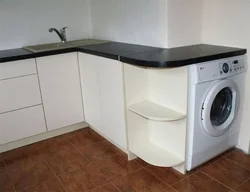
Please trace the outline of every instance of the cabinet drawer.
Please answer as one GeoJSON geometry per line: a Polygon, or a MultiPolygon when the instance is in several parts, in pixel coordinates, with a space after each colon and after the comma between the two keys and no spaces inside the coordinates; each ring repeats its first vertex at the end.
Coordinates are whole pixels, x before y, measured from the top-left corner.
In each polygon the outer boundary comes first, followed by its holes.
{"type": "Polygon", "coordinates": [[[41,101],[41,97],[39,88],[38,79],[37,75],[32,75],[28,76],[0,81],[0,113],[2,113],[10,111],[27,107],[37,105],[42,103],[41,101]]]}
{"type": "Polygon", "coordinates": [[[44,117],[43,109],[41,105],[29,108],[18,110],[16,111],[3,114],[0,114],[0,145],[4,144],[21,139],[36,135],[41,133],[46,132],[46,127],[44,117]]]}
{"type": "Polygon", "coordinates": [[[10,62],[0,63],[0,80],[5,79],[16,77],[33,74],[37,73],[36,66],[36,64],[35,59],[29,59],[25,60],[22,60],[10,62]]]}

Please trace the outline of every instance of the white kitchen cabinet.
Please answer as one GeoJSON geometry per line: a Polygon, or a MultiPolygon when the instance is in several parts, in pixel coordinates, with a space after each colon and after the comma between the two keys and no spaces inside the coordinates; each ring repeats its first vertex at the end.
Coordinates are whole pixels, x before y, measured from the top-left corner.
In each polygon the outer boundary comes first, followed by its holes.
{"type": "Polygon", "coordinates": [[[33,75],[32,75],[15,78],[3,80],[0,80],[0,93],[1,91],[0,100],[0,113],[2,113],[10,111],[28,107],[36,105],[41,104],[41,97],[39,87],[37,74],[33,75]]]}
{"type": "Polygon", "coordinates": [[[117,60],[113,60],[100,57],[98,64],[98,73],[100,88],[101,108],[102,112],[103,130],[104,135],[105,135],[117,144],[124,149],[126,149],[126,137],[125,114],[125,99],[123,77],[123,64],[117,60]]]}
{"type": "Polygon", "coordinates": [[[26,60],[21,60],[9,62],[0,63],[0,80],[6,79],[23,76],[34,74],[36,74],[37,73],[35,59],[24,59],[26,60]]]}
{"type": "Polygon", "coordinates": [[[82,93],[83,97],[84,109],[85,118],[86,122],[94,128],[101,133],[103,133],[102,127],[102,116],[101,111],[100,94],[100,90],[98,74],[98,67],[99,57],[97,57],[90,55],[82,53],[79,53],[79,62],[81,78],[82,86],[82,93]]]}
{"type": "Polygon", "coordinates": [[[0,114],[0,145],[4,144],[21,139],[36,135],[42,133],[46,132],[46,128],[44,116],[43,109],[41,105],[37,105],[39,106],[36,106],[19,110],[2,114],[0,114]]]}
{"type": "Polygon", "coordinates": [[[63,54],[38,58],[37,59],[37,66],[41,89],[42,97],[44,108],[48,131],[54,130],[60,128],[78,123],[84,121],[83,106],[82,101],[82,97],[79,73],[77,53],[71,53],[67,54],[63,54]]]}
{"type": "Polygon", "coordinates": [[[123,70],[122,63],[118,61],[100,57],[96,56],[79,53],[82,83],[83,87],[83,95],[84,107],[86,122],[99,131],[103,135],[108,138],[123,149],[126,149],[126,139],[125,116],[124,89],[123,76],[123,70]]]}

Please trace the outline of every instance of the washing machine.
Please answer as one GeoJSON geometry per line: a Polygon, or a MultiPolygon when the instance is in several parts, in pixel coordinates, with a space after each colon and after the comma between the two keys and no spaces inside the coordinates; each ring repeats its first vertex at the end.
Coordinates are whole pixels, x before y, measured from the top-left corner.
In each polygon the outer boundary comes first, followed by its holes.
{"type": "Polygon", "coordinates": [[[242,107],[244,104],[243,98],[244,94],[245,74],[247,67],[244,56],[238,56],[214,61],[196,64],[189,67],[189,83],[187,125],[187,137],[186,160],[186,168],[188,171],[202,164],[234,146],[238,143],[242,112],[242,107]]]}

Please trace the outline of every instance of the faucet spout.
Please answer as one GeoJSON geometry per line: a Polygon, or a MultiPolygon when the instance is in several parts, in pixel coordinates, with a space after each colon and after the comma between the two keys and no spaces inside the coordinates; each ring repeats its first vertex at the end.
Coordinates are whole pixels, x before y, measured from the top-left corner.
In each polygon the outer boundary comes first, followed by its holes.
{"type": "Polygon", "coordinates": [[[52,33],[53,31],[56,32],[59,37],[61,41],[62,42],[64,42],[62,43],[66,42],[66,40],[65,35],[61,34],[56,28],[50,28],[49,31],[50,32],[52,33]]]}

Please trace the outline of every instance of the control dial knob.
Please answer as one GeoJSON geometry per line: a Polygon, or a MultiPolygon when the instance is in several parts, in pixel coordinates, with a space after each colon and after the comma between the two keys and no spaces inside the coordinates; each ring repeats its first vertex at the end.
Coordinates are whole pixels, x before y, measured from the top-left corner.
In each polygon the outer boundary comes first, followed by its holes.
{"type": "Polygon", "coordinates": [[[224,73],[228,73],[229,69],[229,65],[226,63],[224,63],[222,67],[224,73]]]}

